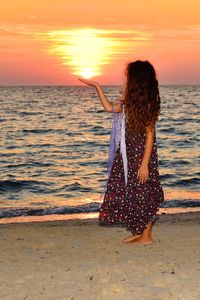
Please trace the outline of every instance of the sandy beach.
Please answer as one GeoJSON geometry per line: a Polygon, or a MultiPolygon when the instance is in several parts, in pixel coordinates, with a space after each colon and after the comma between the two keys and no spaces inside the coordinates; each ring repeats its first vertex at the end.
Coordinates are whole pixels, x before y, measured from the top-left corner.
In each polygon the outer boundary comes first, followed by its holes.
{"type": "Polygon", "coordinates": [[[1,252],[0,263],[1,278],[0,287],[0,298],[4,300],[54,299],[73,300],[92,299],[96,300],[103,299],[133,299],[140,300],[144,299],[161,300],[167,299],[194,300],[200,299],[200,289],[199,285],[200,271],[200,213],[195,212],[180,214],[160,215],[153,228],[154,243],[147,245],[125,244],[121,241],[130,234],[123,225],[113,226],[99,225],[97,219],[40,222],[7,224],[1,224],[0,247],[1,252]]]}

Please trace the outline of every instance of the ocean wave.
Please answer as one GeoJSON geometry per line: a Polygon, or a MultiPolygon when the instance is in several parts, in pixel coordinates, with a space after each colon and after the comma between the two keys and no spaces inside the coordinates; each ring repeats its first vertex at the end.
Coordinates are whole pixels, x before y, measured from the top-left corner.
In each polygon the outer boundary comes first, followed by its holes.
{"type": "Polygon", "coordinates": [[[25,133],[31,133],[38,134],[42,134],[54,131],[54,129],[23,129],[22,132],[25,133]]]}
{"type": "Polygon", "coordinates": [[[199,185],[200,183],[200,178],[196,177],[191,178],[178,180],[175,181],[175,185],[178,186],[192,186],[199,185]]]}
{"type": "Polygon", "coordinates": [[[75,183],[68,185],[67,185],[62,188],[66,188],[67,191],[74,191],[78,192],[76,191],[88,192],[93,191],[93,189],[89,187],[85,187],[80,184],[81,183],[76,182],[75,183]]]}
{"type": "Polygon", "coordinates": [[[42,188],[40,188],[38,187],[45,186],[45,189],[47,189],[47,187],[55,183],[46,182],[31,180],[1,180],[0,183],[0,192],[1,194],[9,191],[20,191],[24,189],[33,189],[37,190],[42,188]]]}
{"type": "MultiPolygon", "coordinates": [[[[74,206],[57,206],[45,208],[8,208],[4,208],[0,210],[0,219],[3,218],[9,218],[23,216],[40,216],[56,214],[68,214],[83,213],[98,212],[101,206],[101,203],[97,202],[92,202],[86,204],[74,206]]],[[[197,201],[189,200],[175,200],[171,201],[166,201],[159,206],[162,208],[173,208],[182,207],[186,208],[191,207],[200,207],[200,201],[196,200],[197,201]]]]}
{"type": "Polygon", "coordinates": [[[99,210],[101,203],[93,202],[89,203],[78,206],[62,206],[58,207],[58,206],[46,208],[35,208],[37,209],[29,208],[4,209],[1,209],[0,214],[0,218],[9,218],[19,216],[32,216],[36,215],[38,216],[56,214],[71,214],[76,213],[91,212],[95,212],[99,211],[99,210]]]}
{"type": "Polygon", "coordinates": [[[41,112],[35,112],[21,111],[23,112],[19,112],[18,115],[20,116],[33,115],[40,115],[43,113],[41,112]]]}
{"type": "Polygon", "coordinates": [[[30,163],[16,164],[17,165],[11,164],[13,165],[6,165],[6,168],[10,168],[10,169],[14,168],[29,167],[35,167],[33,166],[42,167],[47,167],[55,165],[56,164],[50,163],[44,163],[36,162],[32,162],[30,163]]]}

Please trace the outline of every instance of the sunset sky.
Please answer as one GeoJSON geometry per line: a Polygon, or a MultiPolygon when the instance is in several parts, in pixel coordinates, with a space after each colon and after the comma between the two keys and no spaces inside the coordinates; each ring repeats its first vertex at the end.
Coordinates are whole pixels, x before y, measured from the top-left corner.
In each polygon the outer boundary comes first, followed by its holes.
{"type": "Polygon", "coordinates": [[[157,73],[157,77],[160,84],[200,84],[200,0],[194,0],[142,0],[138,1],[130,0],[103,0],[99,1],[91,0],[36,0],[32,1],[22,0],[7,0],[1,4],[0,15],[0,85],[76,85],[83,84],[78,80],[78,76],[90,77],[102,84],[109,85],[121,84],[125,80],[124,72],[126,64],[137,59],[148,60],[153,64],[157,73]]]}

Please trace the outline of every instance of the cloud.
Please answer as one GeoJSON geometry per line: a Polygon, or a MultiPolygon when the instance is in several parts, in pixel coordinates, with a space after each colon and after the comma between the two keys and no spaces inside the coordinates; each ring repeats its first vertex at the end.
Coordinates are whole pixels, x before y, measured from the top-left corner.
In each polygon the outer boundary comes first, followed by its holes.
{"type": "Polygon", "coordinates": [[[34,21],[37,17],[34,15],[29,15],[28,18],[30,19],[34,19],[34,21]]]}
{"type": "Polygon", "coordinates": [[[154,32],[154,38],[161,40],[163,39],[167,39],[186,40],[200,40],[200,26],[196,25],[198,26],[185,26],[181,28],[175,29],[166,29],[158,30],[154,32]]]}

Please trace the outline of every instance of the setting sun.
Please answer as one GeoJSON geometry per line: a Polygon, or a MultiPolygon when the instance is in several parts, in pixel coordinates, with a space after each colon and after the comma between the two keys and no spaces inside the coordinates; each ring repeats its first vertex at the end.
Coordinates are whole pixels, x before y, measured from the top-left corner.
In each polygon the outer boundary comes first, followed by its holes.
{"type": "Polygon", "coordinates": [[[93,76],[92,72],[90,68],[86,68],[81,72],[80,76],[81,75],[86,78],[91,78],[93,76]]]}
{"type": "Polygon", "coordinates": [[[64,30],[52,31],[47,33],[47,38],[50,43],[48,53],[61,60],[62,65],[70,66],[71,70],[71,74],[82,76],[86,78],[89,78],[103,74],[103,65],[109,64],[115,60],[120,58],[122,54],[130,53],[136,47],[151,40],[151,35],[140,33],[141,36],[139,40],[134,39],[133,35],[133,31],[125,31],[103,30],[92,28],[79,28],[81,29],[64,30]],[[112,34],[119,34],[122,36],[121,40],[115,37],[112,37],[112,34]]]}
{"type": "Polygon", "coordinates": [[[49,32],[49,36],[53,43],[49,50],[50,53],[55,55],[62,59],[62,65],[71,66],[72,71],[70,72],[75,75],[80,75],[86,78],[90,78],[94,76],[100,75],[102,70],[101,66],[110,62],[109,52],[109,48],[113,46],[111,41],[109,41],[105,38],[97,35],[94,30],[90,29],[78,29],[78,30],[53,32],[49,32]]]}

